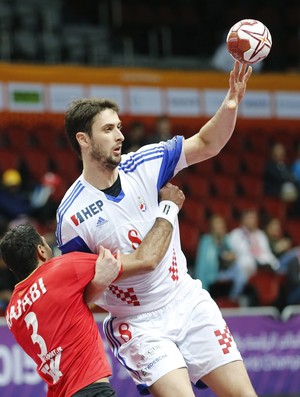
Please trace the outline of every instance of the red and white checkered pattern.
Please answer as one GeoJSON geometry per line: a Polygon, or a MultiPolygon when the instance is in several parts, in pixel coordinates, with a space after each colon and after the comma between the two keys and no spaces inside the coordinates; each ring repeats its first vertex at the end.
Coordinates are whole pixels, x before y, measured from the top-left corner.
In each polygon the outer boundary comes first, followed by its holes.
{"type": "Polygon", "coordinates": [[[216,330],[214,331],[215,335],[217,338],[220,345],[221,347],[222,345],[222,350],[224,354],[228,354],[229,353],[229,349],[232,345],[232,341],[233,341],[232,335],[229,330],[228,326],[226,325],[225,329],[223,331],[219,330],[216,330]]]}
{"type": "Polygon", "coordinates": [[[172,280],[175,282],[177,282],[179,278],[178,275],[178,271],[177,260],[176,255],[174,250],[173,249],[172,264],[169,268],[169,271],[171,275],[172,280]]]}
{"type": "Polygon", "coordinates": [[[134,291],[134,288],[129,288],[125,290],[120,289],[118,286],[114,285],[110,285],[109,288],[112,293],[119,299],[124,302],[125,302],[129,305],[138,306],[140,306],[140,303],[134,291]]]}

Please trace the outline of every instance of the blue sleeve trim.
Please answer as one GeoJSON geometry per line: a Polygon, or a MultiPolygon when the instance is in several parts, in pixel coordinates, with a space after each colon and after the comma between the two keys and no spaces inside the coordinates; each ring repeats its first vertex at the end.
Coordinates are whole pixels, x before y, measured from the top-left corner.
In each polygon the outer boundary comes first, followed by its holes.
{"type": "Polygon", "coordinates": [[[159,174],[157,183],[157,187],[158,191],[174,176],[174,172],[178,163],[182,151],[183,141],[183,136],[176,136],[166,142],[165,141],[164,154],[163,159],[159,174]]]}
{"type": "Polygon", "coordinates": [[[59,248],[63,255],[64,254],[71,252],[78,251],[80,252],[93,253],[82,238],[78,236],[60,246],[59,247],[59,248]]]}

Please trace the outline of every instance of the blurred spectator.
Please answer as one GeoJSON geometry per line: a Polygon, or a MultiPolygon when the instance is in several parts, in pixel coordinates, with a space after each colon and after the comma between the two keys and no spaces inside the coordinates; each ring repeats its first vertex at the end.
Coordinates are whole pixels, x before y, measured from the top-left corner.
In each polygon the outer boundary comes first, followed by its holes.
{"type": "Polygon", "coordinates": [[[45,224],[52,221],[56,216],[56,210],[65,191],[65,187],[62,179],[58,174],[51,172],[46,172],[41,179],[40,184],[36,185],[32,192],[31,197],[31,204],[35,209],[34,213],[34,217],[38,219],[41,222],[45,224]]]}
{"type": "Polygon", "coordinates": [[[221,215],[215,214],[210,218],[210,232],[201,236],[198,246],[195,263],[195,271],[194,276],[202,281],[203,287],[211,292],[210,289],[215,283],[229,281],[231,282],[231,286],[228,297],[233,300],[237,300],[245,285],[245,279],[236,261],[236,256],[230,245],[227,233],[227,227],[224,219],[221,215]]]}
{"type": "Polygon", "coordinates": [[[269,240],[270,246],[275,256],[278,257],[290,250],[292,246],[292,242],[290,238],[283,233],[282,225],[280,219],[274,217],[274,218],[269,219],[265,227],[265,231],[269,240]]]}
{"type": "Polygon", "coordinates": [[[236,254],[237,262],[241,267],[246,279],[250,279],[251,276],[255,274],[258,268],[268,269],[272,271],[277,271],[279,268],[279,261],[273,253],[270,246],[266,233],[259,228],[259,221],[257,209],[252,208],[243,211],[241,215],[240,226],[234,229],[229,233],[230,241],[232,248],[236,254]]]}
{"type": "Polygon", "coordinates": [[[266,163],[264,173],[264,191],[267,196],[272,196],[280,198],[285,201],[290,202],[296,201],[299,197],[299,186],[287,162],[286,157],[286,150],[284,144],[278,143],[273,144],[271,148],[270,158],[266,163]]]}
{"type": "Polygon", "coordinates": [[[125,134],[125,139],[122,146],[122,152],[125,153],[134,152],[136,151],[142,146],[146,143],[146,135],[144,123],[140,121],[134,121],[130,126],[127,133],[126,131],[125,134]]]}
{"type": "Polygon", "coordinates": [[[284,234],[281,222],[278,218],[271,218],[267,223],[265,227],[265,231],[268,238],[271,249],[274,255],[278,258],[280,267],[278,272],[285,274],[287,270],[289,262],[300,254],[300,247],[293,247],[291,238],[284,234]]]}
{"type": "Polygon", "coordinates": [[[2,183],[0,189],[0,214],[9,220],[11,220],[23,214],[30,214],[33,212],[33,208],[30,202],[30,198],[28,194],[22,187],[22,179],[21,175],[18,170],[14,169],[8,169],[3,172],[2,179],[2,183]]]}
{"type": "Polygon", "coordinates": [[[56,193],[61,185],[62,179],[54,173],[46,173],[43,177],[40,183],[32,187],[31,190],[24,190],[22,184],[22,178],[20,172],[15,169],[7,169],[2,176],[2,184],[0,188],[0,214],[8,220],[6,221],[12,221],[24,217],[34,218],[41,222],[46,222],[50,219],[55,218],[56,210],[58,204],[61,198],[60,194],[57,198],[56,193]]]}
{"type": "Polygon", "coordinates": [[[171,138],[172,138],[172,128],[171,121],[169,117],[165,115],[164,115],[157,117],[155,124],[154,129],[149,136],[147,140],[147,143],[154,143],[162,141],[165,141],[171,138]]]}

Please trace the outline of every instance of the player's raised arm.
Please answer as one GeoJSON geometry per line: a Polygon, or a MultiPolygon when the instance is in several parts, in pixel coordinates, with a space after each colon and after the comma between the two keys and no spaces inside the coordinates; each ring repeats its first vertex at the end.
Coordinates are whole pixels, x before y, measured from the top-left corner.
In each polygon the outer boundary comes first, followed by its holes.
{"type": "Polygon", "coordinates": [[[194,164],[214,156],[219,153],[231,137],[235,127],[238,109],[239,104],[245,95],[247,83],[252,73],[252,68],[247,66],[246,64],[241,64],[237,61],[235,61],[233,70],[230,72],[229,85],[229,89],[225,98],[220,107],[213,117],[202,127],[198,133],[189,138],[184,141],[184,150],[188,166],[189,165],[194,164]]]}

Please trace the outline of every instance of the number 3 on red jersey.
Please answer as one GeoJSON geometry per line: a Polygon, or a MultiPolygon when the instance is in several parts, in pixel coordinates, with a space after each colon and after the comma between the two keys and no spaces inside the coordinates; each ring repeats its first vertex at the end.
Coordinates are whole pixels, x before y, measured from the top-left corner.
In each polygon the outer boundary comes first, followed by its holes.
{"type": "Polygon", "coordinates": [[[48,351],[45,341],[42,336],[38,334],[38,320],[34,312],[30,312],[25,316],[25,320],[28,330],[31,326],[32,330],[31,339],[34,344],[38,344],[41,352],[38,356],[42,360],[38,370],[47,375],[51,376],[51,382],[49,382],[49,377],[44,377],[45,381],[50,384],[56,384],[59,378],[63,375],[59,368],[61,357],[62,348],[58,348],[51,352],[48,351]]]}

